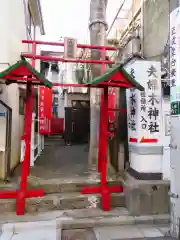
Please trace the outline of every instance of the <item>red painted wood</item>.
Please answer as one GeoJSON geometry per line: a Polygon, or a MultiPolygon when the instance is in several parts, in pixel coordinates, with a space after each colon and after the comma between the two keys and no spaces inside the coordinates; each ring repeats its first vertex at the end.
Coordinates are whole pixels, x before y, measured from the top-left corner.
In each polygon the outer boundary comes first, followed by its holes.
{"type": "Polygon", "coordinates": [[[114,81],[120,81],[128,83],[128,81],[127,80],[121,72],[118,72],[114,74],[109,78],[109,80],[114,81]]]}
{"type": "Polygon", "coordinates": [[[95,194],[100,193],[101,195],[102,207],[104,211],[109,211],[110,209],[110,193],[115,192],[122,192],[123,190],[122,186],[109,186],[108,187],[106,178],[107,172],[106,174],[107,168],[107,140],[108,126],[108,122],[107,118],[108,114],[108,89],[107,87],[104,91],[103,97],[101,99],[102,103],[101,104],[101,108],[100,112],[101,116],[101,122],[102,126],[101,130],[102,130],[99,141],[100,141],[101,145],[100,144],[101,148],[99,150],[99,157],[101,157],[100,161],[101,165],[100,164],[101,170],[101,179],[100,186],[93,186],[83,187],[81,191],[82,194],[95,194]]]}
{"type": "Polygon", "coordinates": [[[105,63],[103,64],[113,64],[113,62],[112,61],[104,60],[100,60],[84,59],[68,59],[57,57],[47,56],[37,55],[33,56],[32,54],[28,54],[24,53],[23,56],[26,58],[28,58],[32,59],[32,58],[40,60],[49,61],[54,61],[58,62],[58,61],[62,62],[66,62],[81,63],[88,63],[101,64],[105,63]]]}
{"type": "MultiPolygon", "coordinates": [[[[99,128],[99,134],[98,149],[98,170],[99,174],[101,172],[102,164],[102,155],[101,157],[102,150],[101,152],[102,146],[102,141],[100,141],[100,139],[102,134],[103,128],[102,130],[103,122],[103,107],[104,93],[104,89],[101,89],[100,105],[100,113],[99,128]]],[[[106,53],[106,49],[103,49],[101,52],[103,59],[105,59],[106,53]]],[[[104,64],[102,64],[102,73],[106,71],[106,65],[104,64]]]]}
{"type": "Polygon", "coordinates": [[[96,194],[101,193],[101,190],[99,186],[90,186],[86,187],[87,186],[83,187],[82,186],[81,193],[84,194],[94,194],[92,193],[96,194]]]}
{"type": "Polygon", "coordinates": [[[64,132],[64,118],[58,118],[52,117],[51,122],[51,134],[63,134],[64,132]]]}
{"type": "Polygon", "coordinates": [[[110,209],[110,193],[109,189],[104,187],[102,190],[101,195],[101,199],[102,209],[105,211],[109,211],[110,209]]]}
{"type": "Polygon", "coordinates": [[[16,198],[17,194],[17,191],[3,191],[5,192],[0,192],[0,199],[11,199],[16,198]]]}
{"type": "Polygon", "coordinates": [[[113,193],[119,193],[123,192],[123,187],[121,186],[108,186],[109,191],[113,193]]]}
{"type": "Polygon", "coordinates": [[[129,142],[133,142],[137,143],[137,138],[134,138],[130,137],[129,140],[129,142]]]}
{"type": "Polygon", "coordinates": [[[118,109],[112,108],[108,108],[108,111],[117,112],[127,112],[127,109],[118,109]]]}
{"type": "Polygon", "coordinates": [[[24,65],[22,65],[18,67],[13,70],[8,74],[10,75],[7,75],[7,78],[11,79],[11,77],[14,77],[12,76],[17,77],[20,75],[23,76],[31,76],[32,74],[30,70],[24,65]]]}
{"type": "Polygon", "coordinates": [[[26,192],[27,188],[27,178],[29,174],[30,160],[31,133],[32,120],[33,102],[33,97],[31,96],[32,92],[32,87],[31,85],[27,85],[27,93],[25,107],[25,114],[24,127],[25,145],[25,152],[24,159],[22,163],[22,170],[21,174],[20,187],[21,195],[18,194],[18,198],[17,199],[18,203],[17,206],[17,210],[18,214],[24,214],[25,205],[25,201],[23,195],[26,192]]]}
{"type": "Polygon", "coordinates": [[[108,98],[108,110],[109,114],[108,112],[109,120],[112,122],[114,122],[115,116],[115,112],[113,111],[109,111],[109,109],[115,109],[116,100],[115,89],[111,89],[113,90],[109,91],[108,98]]]}
{"type": "MultiPolygon", "coordinates": [[[[33,43],[40,45],[44,45],[59,46],[64,46],[64,43],[60,42],[54,42],[42,41],[34,40],[36,41],[30,40],[22,40],[22,43],[34,44],[33,43]]],[[[81,44],[77,44],[77,46],[78,48],[87,49],[85,48],[90,49],[97,49],[104,50],[104,49],[112,51],[116,51],[116,48],[109,46],[99,46],[95,45],[81,44]]]]}
{"type": "Polygon", "coordinates": [[[28,190],[26,193],[26,198],[40,197],[44,196],[45,192],[43,189],[38,189],[40,190],[28,190]]]}

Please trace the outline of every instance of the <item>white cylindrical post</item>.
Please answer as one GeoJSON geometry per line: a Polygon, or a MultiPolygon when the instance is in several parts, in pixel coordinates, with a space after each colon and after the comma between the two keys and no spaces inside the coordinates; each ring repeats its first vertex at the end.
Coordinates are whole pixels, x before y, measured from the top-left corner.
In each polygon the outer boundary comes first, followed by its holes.
{"type": "Polygon", "coordinates": [[[35,113],[33,113],[32,116],[32,123],[31,138],[31,148],[30,161],[30,165],[31,167],[34,166],[34,162],[35,158],[34,156],[35,144],[35,113]]]}

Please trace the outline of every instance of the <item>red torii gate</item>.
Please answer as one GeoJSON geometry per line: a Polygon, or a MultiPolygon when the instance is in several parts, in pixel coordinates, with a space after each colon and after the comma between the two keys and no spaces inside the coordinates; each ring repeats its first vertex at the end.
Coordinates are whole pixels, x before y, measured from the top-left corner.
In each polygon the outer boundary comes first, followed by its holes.
{"type": "Polygon", "coordinates": [[[16,211],[17,215],[23,215],[25,208],[25,198],[39,197],[44,195],[44,190],[27,190],[27,178],[29,174],[30,160],[31,137],[31,133],[33,104],[33,94],[34,92],[33,85],[42,85],[51,88],[53,84],[46,79],[37,71],[22,57],[22,59],[4,71],[0,73],[1,82],[4,81],[7,85],[12,83],[25,84],[27,85],[26,92],[25,107],[24,130],[23,140],[25,141],[25,149],[24,160],[22,163],[21,177],[20,184],[20,188],[19,190],[0,192],[0,198],[3,199],[16,198],[16,211]]]}
{"type": "MultiPolygon", "coordinates": [[[[101,202],[102,200],[102,207],[104,211],[108,211],[110,208],[110,193],[117,192],[123,192],[122,186],[107,186],[107,173],[106,175],[107,168],[107,160],[108,136],[111,136],[111,133],[108,132],[108,112],[116,110],[116,109],[109,109],[108,106],[108,87],[114,87],[119,88],[117,87],[130,88],[135,88],[143,92],[144,88],[130,76],[123,67],[123,65],[119,65],[114,68],[107,71],[101,76],[94,79],[90,85],[96,87],[102,88],[101,108],[100,111],[100,122],[99,141],[99,145],[98,166],[101,173],[101,181],[100,186],[93,186],[83,187],[81,192],[84,194],[89,194],[100,193],[102,197],[101,202]]],[[[125,110],[117,109],[120,112],[125,110]]]]}
{"type": "MultiPolygon", "coordinates": [[[[44,84],[48,87],[52,86],[52,84],[41,76],[34,68],[36,59],[48,61],[74,62],[87,63],[101,64],[105,67],[105,64],[112,64],[112,61],[104,60],[76,59],[68,59],[55,57],[36,55],[36,49],[38,44],[56,46],[64,46],[64,43],[58,42],[47,42],[39,41],[23,40],[22,43],[32,44],[32,54],[23,54],[23,57],[32,59],[32,66],[24,59],[10,67],[6,70],[0,73],[0,79],[4,79],[8,83],[12,83],[14,82],[27,84],[27,91],[24,132],[25,146],[25,155],[22,167],[20,189],[16,191],[0,192],[0,198],[16,198],[17,203],[16,210],[17,215],[21,215],[24,214],[25,208],[25,199],[31,197],[39,197],[44,195],[44,190],[27,190],[27,178],[29,174],[30,158],[31,127],[32,116],[33,96],[32,85],[36,84],[37,85],[44,84]]],[[[101,182],[100,187],[84,187],[81,192],[84,193],[101,193],[102,197],[102,206],[105,211],[109,210],[110,206],[110,192],[122,192],[123,190],[121,186],[108,187],[106,184],[107,151],[108,123],[107,116],[108,118],[108,87],[138,88],[140,91],[145,89],[140,85],[124,70],[122,66],[118,66],[108,71],[104,75],[97,78],[90,84],[61,84],[57,83],[53,84],[55,86],[92,87],[97,87],[102,89],[100,109],[100,130],[98,162],[98,169],[101,174],[101,182]]],[[[115,48],[108,46],[98,46],[79,44],[76,46],[80,48],[99,49],[105,57],[107,50],[115,51],[115,48]]],[[[109,111],[117,111],[114,109],[109,109],[109,111]]]]}

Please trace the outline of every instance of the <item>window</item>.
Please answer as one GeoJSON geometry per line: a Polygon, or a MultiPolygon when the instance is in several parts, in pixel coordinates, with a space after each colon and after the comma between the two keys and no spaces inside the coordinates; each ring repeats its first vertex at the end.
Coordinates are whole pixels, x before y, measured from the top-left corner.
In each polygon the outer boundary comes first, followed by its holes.
{"type": "Polygon", "coordinates": [[[25,109],[24,99],[23,96],[19,95],[19,113],[20,115],[24,115],[25,109]]]}
{"type": "Polygon", "coordinates": [[[28,33],[31,39],[34,40],[35,38],[35,24],[34,24],[30,8],[29,3],[27,8],[29,9],[27,9],[28,13],[28,17],[27,26],[28,33]]]}
{"type": "Polygon", "coordinates": [[[24,0],[24,9],[25,15],[26,25],[27,35],[27,39],[34,40],[35,38],[35,25],[33,21],[32,15],[30,7],[29,2],[28,0],[24,0]]]}

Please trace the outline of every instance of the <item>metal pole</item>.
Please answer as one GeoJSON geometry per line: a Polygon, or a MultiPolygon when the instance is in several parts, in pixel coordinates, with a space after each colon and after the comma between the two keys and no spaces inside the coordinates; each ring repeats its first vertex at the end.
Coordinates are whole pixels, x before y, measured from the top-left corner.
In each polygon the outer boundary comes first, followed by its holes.
{"type": "Polygon", "coordinates": [[[105,211],[109,211],[110,207],[110,192],[108,188],[106,187],[107,175],[107,166],[108,150],[107,152],[108,146],[108,87],[105,87],[104,90],[103,97],[101,105],[102,109],[102,123],[101,121],[102,126],[102,130],[101,135],[99,140],[101,143],[102,150],[101,148],[101,162],[102,160],[101,167],[101,180],[102,198],[102,209],[105,211]]]}

